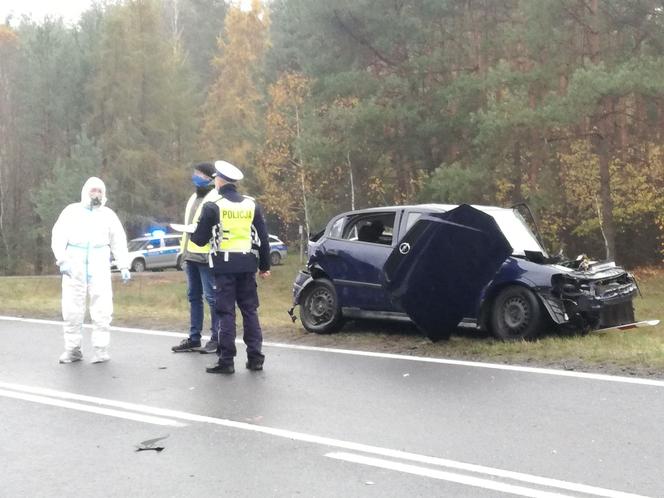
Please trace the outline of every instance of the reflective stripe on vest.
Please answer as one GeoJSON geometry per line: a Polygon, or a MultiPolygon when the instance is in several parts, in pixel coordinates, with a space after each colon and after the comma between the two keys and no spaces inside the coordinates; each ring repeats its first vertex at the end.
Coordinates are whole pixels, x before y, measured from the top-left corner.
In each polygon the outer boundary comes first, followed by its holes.
{"type": "Polygon", "coordinates": [[[223,197],[215,202],[219,208],[220,223],[219,226],[222,231],[222,238],[218,247],[221,252],[236,252],[249,253],[252,248],[252,241],[251,230],[255,209],[255,202],[250,198],[245,197],[243,201],[239,202],[231,202],[223,197]]]}

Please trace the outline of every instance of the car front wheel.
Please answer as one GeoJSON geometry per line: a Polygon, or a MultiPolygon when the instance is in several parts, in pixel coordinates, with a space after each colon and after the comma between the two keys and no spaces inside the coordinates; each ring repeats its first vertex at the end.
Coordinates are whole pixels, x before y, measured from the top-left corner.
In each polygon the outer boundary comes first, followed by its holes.
{"type": "Polygon", "coordinates": [[[281,262],[281,256],[279,252],[272,252],[270,256],[271,267],[272,266],[276,266],[280,264],[281,262]]]}
{"type": "Polygon", "coordinates": [[[491,313],[491,319],[492,331],[496,337],[505,340],[519,340],[535,338],[539,333],[542,320],[541,306],[535,294],[530,290],[521,286],[510,286],[501,291],[493,302],[491,313]]]}
{"type": "Polygon", "coordinates": [[[137,259],[132,262],[131,269],[134,272],[144,272],[146,268],[145,263],[142,259],[137,259]]]}
{"type": "Polygon", "coordinates": [[[324,279],[318,279],[303,290],[303,295],[300,301],[301,313],[301,321],[307,331],[322,334],[332,333],[340,329],[342,325],[342,318],[341,311],[338,301],[336,291],[331,281],[324,279]]]}

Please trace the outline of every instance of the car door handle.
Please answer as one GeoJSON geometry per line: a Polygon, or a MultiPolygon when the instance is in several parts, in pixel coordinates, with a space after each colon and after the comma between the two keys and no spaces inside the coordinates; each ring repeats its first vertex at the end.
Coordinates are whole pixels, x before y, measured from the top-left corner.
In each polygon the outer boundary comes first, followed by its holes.
{"type": "Polygon", "coordinates": [[[338,250],[334,249],[328,249],[327,252],[327,254],[331,255],[335,255],[335,256],[339,254],[338,250]]]}

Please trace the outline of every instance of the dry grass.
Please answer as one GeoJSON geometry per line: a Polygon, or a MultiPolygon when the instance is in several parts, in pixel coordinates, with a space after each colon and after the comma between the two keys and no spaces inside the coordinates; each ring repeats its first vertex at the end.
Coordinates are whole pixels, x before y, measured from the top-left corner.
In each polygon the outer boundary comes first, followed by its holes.
{"type": "MultiPolygon", "coordinates": [[[[299,267],[297,256],[293,256],[282,266],[274,268],[272,279],[258,282],[261,302],[260,315],[266,340],[329,347],[379,351],[435,357],[455,358],[613,373],[664,377],[664,325],[624,332],[592,333],[586,336],[562,336],[550,334],[537,341],[504,343],[475,333],[461,331],[449,341],[434,343],[423,337],[411,326],[384,322],[349,322],[340,333],[324,336],[307,333],[298,322],[293,324],[285,311],[291,306],[291,285],[299,267]]],[[[114,279],[115,299],[115,325],[182,331],[188,330],[188,307],[184,273],[175,271],[134,274],[131,282],[125,285],[114,279]]],[[[55,277],[0,277],[0,314],[55,319],[60,319],[60,279],[55,277]]],[[[636,312],[639,319],[664,318],[664,269],[649,268],[636,271],[644,298],[636,298],[636,312]]]]}

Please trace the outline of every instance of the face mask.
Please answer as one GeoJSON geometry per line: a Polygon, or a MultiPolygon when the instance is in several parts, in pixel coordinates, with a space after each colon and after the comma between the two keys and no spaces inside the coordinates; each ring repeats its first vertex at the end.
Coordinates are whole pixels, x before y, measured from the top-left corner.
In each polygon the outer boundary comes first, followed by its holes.
{"type": "Polygon", "coordinates": [[[96,207],[101,206],[101,198],[96,196],[95,197],[91,197],[91,205],[92,207],[96,207]]]}
{"type": "Polygon", "coordinates": [[[211,181],[193,173],[192,177],[192,181],[194,185],[198,188],[201,188],[209,185],[211,181]]]}

